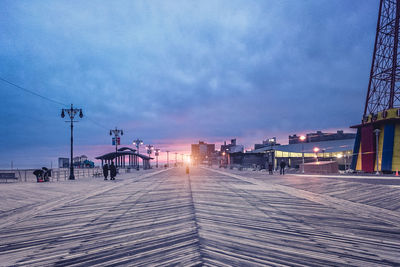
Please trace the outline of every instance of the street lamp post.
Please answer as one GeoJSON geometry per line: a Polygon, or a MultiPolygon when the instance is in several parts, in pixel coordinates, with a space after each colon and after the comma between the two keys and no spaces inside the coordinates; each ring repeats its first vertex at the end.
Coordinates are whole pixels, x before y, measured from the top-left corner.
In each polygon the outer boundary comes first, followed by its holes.
{"type": "Polygon", "coordinates": [[[177,161],[178,163],[177,158],[178,153],[175,152],[174,155],[175,153],[175,166],[177,166],[177,161]]]}
{"type": "Polygon", "coordinates": [[[66,121],[66,122],[70,122],[71,133],[70,144],[70,150],[71,156],[70,154],[71,159],[70,164],[70,174],[69,178],[70,180],[74,180],[75,178],[74,174],[73,157],[73,122],[77,122],[78,121],[74,121],[75,116],[79,111],[79,117],[82,118],[83,118],[83,114],[82,109],[79,109],[73,108],[73,104],[72,103],[70,109],[62,109],[61,116],[63,118],[65,117],[65,113],[67,113],[70,119],[70,121],[66,121]]]}
{"type": "Polygon", "coordinates": [[[166,151],[167,153],[167,169],[169,166],[169,152],[171,151],[166,151]]]}
{"type": "Polygon", "coordinates": [[[119,135],[123,136],[123,130],[119,129],[118,130],[116,126],[114,130],[110,130],[109,134],[110,134],[111,137],[114,133],[114,142],[113,142],[115,145],[115,166],[117,166],[117,150],[118,152],[117,148],[120,143],[120,139],[119,135]]]}
{"type": "Polygon", "coordinates": [[[376,136],[376,175],[379,175],[379,164],[378,159],[379,161],[379,155],[378,151],[379,147],[379,133],[382,131],[379,129],[375,129],[374,132],[376,136]]]}
{"type": "Polygon", "coordinates": [[[320,149],[318,147],[314,147],[313,150],[315,154],[316,160],[317,163],[318,161],[318,154],[317,154],[320,149]]]}
{"type": "Polygon", "coordinates": [[[149,156],[150,157],[152,153],[152,151],[154,148],[154,146],[152,145],[147,145],[146,147],[147,153],[149,156]]]}
{"type": "MultiPolygon", "coordinates": [[[[136,153],[139,154],[139,149],[140,145],[143,145],[143,140],[142,140],[138,138],[135,140],[134,140],[132,144],[135,146],[136,146],[136,153]]],[[[139,159],[140,158],[136,157],[137,161],[137,170],[139,170],[139,159]]]]}
{"type": "Polygon", "coordinates": [[[301,142],[302,146],[302,172],[304,175],[304,162],[305,164],[304,155],[304,142],[306,138],[305,136],[300,136],[299,138],[301,142]]]}
{"type": "MultiPolygon", "coordinates": [[[[147,145],[146,148],[147,151],[146,151],[149,157],[149,166],[150,164],[150,159],[152,152],[152,151],[154,148],[154,146],[152,145],[147,145]]],[[[151,168],[151,166],[148,167],[151,168]]]]}
{"type": "Polygon", "coordinates": [[[153,149],[155,150],[156,162],[156,168],[158,168],[158,160],[160,149],[158,148],[153,149]]]}
{"type": "Polygon", "coordinates": [[[135,140],[134,140],[132,144],[135,146],[136,146],[137,150],[138,155],[139,153],[139,146],[142,145],[143,145],[143,140],[142,140],[138,138],[135,140]]]}

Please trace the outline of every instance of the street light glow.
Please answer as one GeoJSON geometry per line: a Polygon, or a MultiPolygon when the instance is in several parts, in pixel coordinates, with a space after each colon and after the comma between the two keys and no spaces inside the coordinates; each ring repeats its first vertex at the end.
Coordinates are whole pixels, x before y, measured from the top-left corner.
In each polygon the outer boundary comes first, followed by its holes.
{"type": "Polygon", "coordinates": [[[320,149],[318,147],[314,147],[313,150],[316,154],[320,149]]]}
{"type": "Polygon", "coordinates": [[[300,141],[303,141],[307,138],[303,135],[299,137],[300,141]]]}

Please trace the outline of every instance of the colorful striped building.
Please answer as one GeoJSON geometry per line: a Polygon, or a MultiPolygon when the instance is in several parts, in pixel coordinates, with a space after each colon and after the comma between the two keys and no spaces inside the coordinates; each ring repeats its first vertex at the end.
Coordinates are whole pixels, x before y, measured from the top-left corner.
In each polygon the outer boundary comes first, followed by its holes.
{"type": "Polygon", "coordinates": [[[359,171],[369,172],[373,172],[377,171],[382,172],[394,172],[400,170],[400,109],[394,108],[379,112],[374,115],[370,115],[365,117],[362,124],[351,127],[353,128],[357,128],[357,133],[354,145],[351,169],[359,171]]]}

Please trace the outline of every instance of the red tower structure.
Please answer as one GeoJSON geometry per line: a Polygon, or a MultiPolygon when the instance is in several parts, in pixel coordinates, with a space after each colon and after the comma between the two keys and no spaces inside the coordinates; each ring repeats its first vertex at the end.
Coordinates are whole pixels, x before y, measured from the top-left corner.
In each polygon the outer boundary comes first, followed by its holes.
{"type": "Polygon", "coordinates": [[[380,4],[370,76],[362,123],[351,128],[358,128],[353,152],[352,169],[368,172],[380,171],[391,172],[400,169],[400,89],[399,34],[400,6],[400,0],[381,0],[380,4]]]}

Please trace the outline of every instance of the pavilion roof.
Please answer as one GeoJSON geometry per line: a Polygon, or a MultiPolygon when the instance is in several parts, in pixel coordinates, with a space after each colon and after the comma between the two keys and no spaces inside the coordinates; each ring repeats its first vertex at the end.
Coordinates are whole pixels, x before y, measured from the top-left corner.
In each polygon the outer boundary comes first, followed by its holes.
{"type": "Polygon", "coordinates": [[[120,152],[120,148],[117,152],[112,152],[96,157],[95,158],[95,159],[104,160],[110,160],[114,159],[118,156],[133,155],[137,156],[145,160],[149,160],[154,159],[154,158],[141,154],[139,154],[134,151],[131,151],[134,149],[129,149],[121,151],[120,152]]]}

